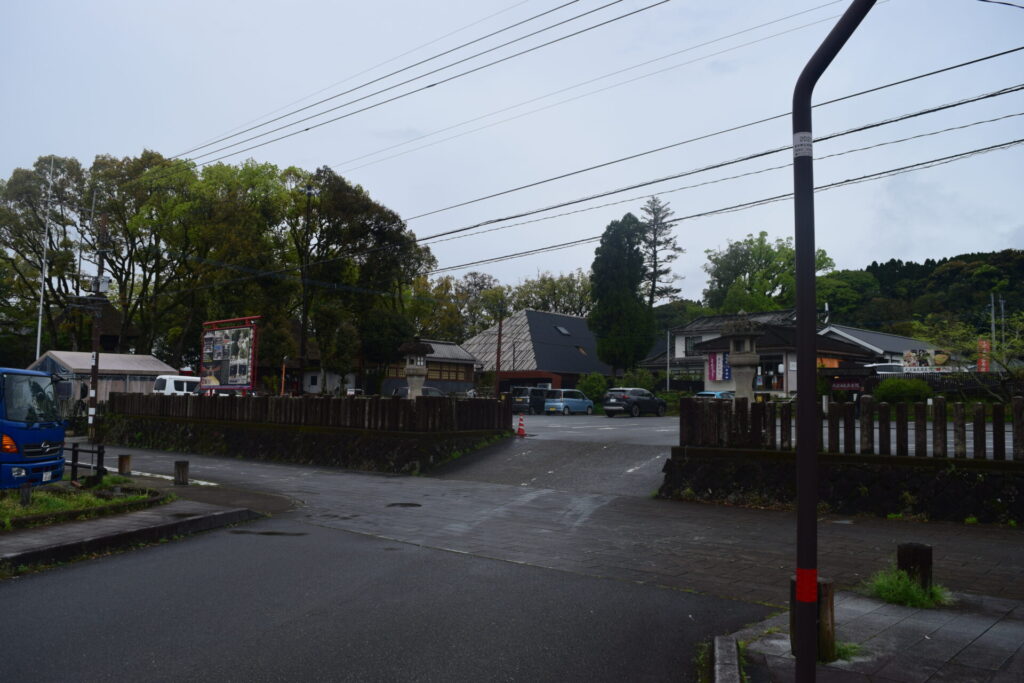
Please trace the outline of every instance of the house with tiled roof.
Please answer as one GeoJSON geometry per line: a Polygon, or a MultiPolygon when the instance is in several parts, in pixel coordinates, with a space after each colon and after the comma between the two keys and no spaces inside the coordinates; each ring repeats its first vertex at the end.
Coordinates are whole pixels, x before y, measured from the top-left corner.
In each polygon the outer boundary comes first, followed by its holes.
{"type": "Polygon", "coordinates": [[[502,322],[501,326],[495,325],[463,343],[465,349],[480,360],[483,372],[498,372],[501,392],[512,386],[528,386],[549,385],[553,388],[574,388],[581,376],[595,372],[608,376],[612,375],[612,368],[598,359],[595,338],[583,317],[524,309],[517,312],[502,322]]]}

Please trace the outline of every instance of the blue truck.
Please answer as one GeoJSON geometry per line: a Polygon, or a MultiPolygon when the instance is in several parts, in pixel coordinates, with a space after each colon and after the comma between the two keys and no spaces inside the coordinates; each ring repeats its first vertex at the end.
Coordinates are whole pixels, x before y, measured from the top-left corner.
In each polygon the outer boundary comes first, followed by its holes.
{"type": "Polygon", "coordinates": [[[56,379],[45,373],[20,369],[0,368],[0,485],[0,489],[18,488],[27,483],[34,486],[60,481],[63,475],[65,461],[63,455],[66,424],[61,416],[55,393],[56,379]]]}

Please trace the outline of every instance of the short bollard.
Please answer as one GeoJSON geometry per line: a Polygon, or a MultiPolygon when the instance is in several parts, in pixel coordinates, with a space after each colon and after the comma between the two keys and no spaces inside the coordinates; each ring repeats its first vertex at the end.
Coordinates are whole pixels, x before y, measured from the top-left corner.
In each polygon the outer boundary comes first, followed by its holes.
{"type": "Polygon", "coordinates": [[[32,491],[32,485],[28,483],[23,483],[20,487],[20,505],[23,507],[27,507],[31,505],[32,491]]]}
{"type": "Polygon", "coordinates": [[[174,485],[188,485],[189,481],[188,473],[189,465],[189,461],[174,461],[175,468],[174,485]]]}
{"type": "Polygon", "coordinates": [[[907,543],[898,545],[897,554],[897,569],[906,572],[910,578],[916,582],[926,591],[930,590],[932,586],[932,574],[933,558],[932,546],[918,543],[907,543]]]}
{"type": "Polygon", "coordinates": [[[131,456],[126,454],[122,454],[118,456],[118,474],[127,476],[131,474],[131,456]]]}
{"type": "MultiPolygon", "coordinates": [[[[836,651],[834,604],[834,582],[830,579],[819,577],[817,581],[817,597],[818,601],[817,628],[818,637],[817,660],[823,662],[831,662],[837,658],[836,651]]],[[[794,636],[795,630],[796,583],[795,577],[791,577],[790,594],[790,632],[791,652],[796,656],[796,648],[794,636]]]]}

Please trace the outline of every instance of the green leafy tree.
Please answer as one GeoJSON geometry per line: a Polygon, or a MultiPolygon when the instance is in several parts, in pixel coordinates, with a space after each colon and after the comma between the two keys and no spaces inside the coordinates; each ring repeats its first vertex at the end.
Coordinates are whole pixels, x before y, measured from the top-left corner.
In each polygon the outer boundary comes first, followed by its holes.
{"type": "Polygon", "coordinates": [[[623,218],[608,225],[595,252],[591,278],[591,284],[594,306],[588,318],[589,327],[597,338],[597,356],[614,369],[626,369],[634,367],[650,348],[654,335],[653,315],[642,298],[640,290],[644,273],[644,261],[641,249],[642,229],[638,219],[628,212],[623,218]]]}
{"type": "Polygon", "coordinates": [[[644,280],[642,288],[646,296],[648,308],[653,309],[655,301],[675,299],[682,290],[672,284],[681,278],[672,273],[671,265],[685,250],[678,246],[671,221],[674,212],[657,197],[652,196],[642,207],[642,250],[644,261],[644,280]]]}
{"type": "MultiPolygon", "coordinates": [[[[776,239],[774,243],[768,241],[766,232],[762,231],[756,237],[749,234],[743,241],[730,241],[724,250],[706,250],[708,261],[703,268],[708,274],[708,285],[704,292],[704,304],[725,314],[739,311],[774,310],[791,306],[795,303],[795,251],[792,238],[776,239]]],[[[816,273],[829,272],[835,264],[823,250],[817,249],[815,260],[816,273]]]]}
{"type": "Polygon", "coordinates": [[[582,392],[590,399],[596,402],[601,402],[608,385],[606,377],[600,373],[594,372],[585,375],[579,379],[576,388],[582,392]]]}
{"type": "Polygon", "coordinates": [[[620,381],[622,386],[642,388],[653,391],[655,384],[655,377],[651,372],[644,368],[636,368],[625,373],[620,381]]]}
{"type": "Polygon", "coordinates": [[[592,305],[590,277],[580,269],[573,272],[556,276],[548,272],[540,274],[537,278],[525,280],[511,290],[511,304],[513,310],[531,309],[541,311],[584,317],[590,312],[592,305]]]}

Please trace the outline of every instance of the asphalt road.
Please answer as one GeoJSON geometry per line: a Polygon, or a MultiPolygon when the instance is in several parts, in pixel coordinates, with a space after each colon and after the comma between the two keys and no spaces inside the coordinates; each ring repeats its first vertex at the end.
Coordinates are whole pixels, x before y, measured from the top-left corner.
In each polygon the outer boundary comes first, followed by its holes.
{"type": "Polygon", "coordinates": [[[0,599],[8,616],[0,623],[4,679],[18,682],[60,680],[236,681],[319,680],[372,681],[412,680],[427,681],[538,680],[560,681],[693,680],[691,659],[697,642],[711,633],[723,633],[765,615],[765,608],[630,582],[596,578],[390,541],[319,526],[295,514],[0,582],[0,599]]]}

